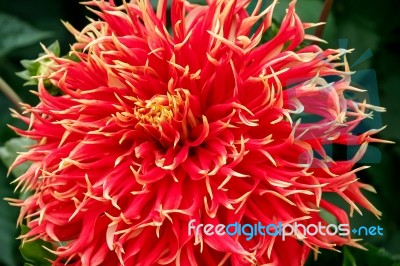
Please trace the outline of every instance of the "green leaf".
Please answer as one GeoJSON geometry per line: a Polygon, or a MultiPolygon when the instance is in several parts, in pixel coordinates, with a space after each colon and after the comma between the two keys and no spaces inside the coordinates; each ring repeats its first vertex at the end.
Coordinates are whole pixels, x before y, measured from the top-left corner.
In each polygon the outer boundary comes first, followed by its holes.
{"type": "MultiPolygon", "coordinates": [[[[324,5],[324,2],[319,0],[309,0],[305,1],[298,1],[296,4],[296,13],[300,18],[303,22],[314,23],[319,22],[319,17],[324,5]]],[[[281,22],[286,14],[287,8],[292,0],[279,0],[278,4],[274,10],[273,18],[280,22],[281,22]]],[[[336,25],[335,17],[331,14],[330,14],[327,19],[322,39],[329,39],[329,37],[335,35],[337,30],[336,25]]],[[[305,33],[314,34],[316,28],[312,28],[306,31],[305,33]]]]}
{"type": "Polygon", "coordinates": [[[354,248],[344,247],[343,250],[343,266],[349,266],[360,265],[373,266],[377,265],[384,266],[393,266],[400,263],[400,256],[389,253],[386,249],[377,247],[370,244],[365,244],[364,247],[368,249],[367,251],[354,248]]]}
{"type": "Polygon", "coordinates": [[[47,47],[47,51],[48,50],[54,54],[56,56],[60,56],[60,45],[58,41],[53,42],[50,46],[47,47]]]}
{"type": "Polygon", "coordinates": [[[320,208],[320,217],[324,220],[329,224],[333,224],[337,225],[338,223],[337,218],[332,214],[323,208],[320,208]]]}
{"type": "MultiPolygon", "coordinates": [[[[48,261],[50,260],[54,260],[55,259],[55,255],[51,253],[43,247],[46,247],[50,249],[52,248],[51,244],[40,239],[39,240],[31,241],[27,242],[19,247],[22,255],[28,262],[32,263],[34,263],[30,265],[43,266],[51,265],[52,264],[48,261]]],[[[27,226],[23,225],[21,227],[21,235],[26,233],[29,232],[29,228],[27,226]]]]}
{"type": "MultiPolygon", "coordinates": [[[[40,266],[52,265],[47,259],[55,260],[55,256],[43,247],[52,248],[51,244],[39,239],[40,240],[30,241],[20,246],[20,251],[22,255],[29,263],[25,263],[25,265],[40,266]]],[[[0,205],[1,210],[5,215],[0,215],[0,233],[1,243],[9,243],[6,247],[2,248],[2,254],[5,250],[8,254],[12,254],[12,250],[8,251],[13,246],[15,235],[10,236],[10,232],[15,231],[15,225],[16,215],[9,215],[9,211],[5,210],[10,207],[6,205],[3,207],[2,205],[6,204],[3,200],[0,205]]],[[[35,143],[31,140],[26,138],[14,138],[6,142],[4,146],[0,148],[0,158],[3,162],[8,167],[13,163],[19,152],[26,151],[27,147],[35,143]]],[[[23,174],[29,166],[29,163],[25,163],[12,170],[13,175],[17,177],[23,174]]],[[[7,265],[15,265],[12,256],[3,258],[7,265]]],[[[26,234],[29,230],[28,226],[22,225],[21,228],[21,235],[26,234]]],[[[7,196],[11,196],[9,191],[8,193],[3,193],[7,196]]],[[[2,257],[0,257],[0,261],[2,261],[2,257]]]]}
{"type": "Polygon", "coordinates": [[[16,17],[10,15],[5,13],[0,12],[0,37],[0,57],[5,55],[12,50],[30,45],[50,36],[50,32],[48,32],[37,29],[16,17]]]}
{"type": "Polygon", "coordinates": [[[4,167],[1,167],[0,176],[0,198],[1,196],[0,205],[0,238],[1,248],[0,265],[5,266],[10,266],[21,265],[17,263],[15,255],[18,254],[18,247],[15,239],[17,235],[16,226],[16,222],[18,214],[18,209],[9,205],[6,201],[1,198],[6,197],[13,197],[13,187],[9,184],[9,180],[5,178],[5,171],[4,167]]]}
{"type": "Polygon", "coordinates": [[[370,244],[368,244],[364,246],[368,249],[367,253],[366,258],[368,265],[393,265],[396,263],[400,263],[400,256],[391,254],[385,249],[376,247],[370,244]]]}
{"type": "MultiPolygon", "coordinates": [[[[307,1],[300,1],[296,3],[296,12],[300,17],[302,21],[307,22],[317,22],[319,18],[320,13],[323,7],[323,2],[318,0],[309,0],[307,1]]],[[[279,21],[282,21],[284,17],[286,14],[287,9],[289,5],[292,1],[290,0],[283,0],[279,1],[274,11],[273,17],[279,21]]]]}
{"type": "MultiPolygon", "coordinates": [[[[28,81],[23,85],[38,85],[38,79],[33,76],[39,76],[43,73],[45,73],[49,70],[49,66],[53,63],[51,59],[44,59],[38,60],[34,60],[22,60],[21,63],[25,69],[24,71],[18,72],[17,71],[16,75],[23,79],[28,81]]],[[[60,56],[60,46],[58,41],[56,41],[46,48],[50,52],[52,52],[56,57],[60,56]]],[[[45,80],[45,87],[51,87],[51,82],[45,80]]],[[[46,54],[44,53],[39,53],[38,58],[46,54]]]]}
{"type": "Polygon", "coordinates": [[[347,247],[344,247],[343,250],[343,266],[355,266],[357,265],[355,259],[347,247]]]}
{"type": "MultiPolygon", "coordinates": [[[[14,138],[8,141],[7,141],[3,147],[0,147],[0,158],[3,163],[8,167],[10,167],[18,155],[18,152],[22,152],[27,150],[27,147],[35,143],[31,140],[26,138],[14,138]]],[[[26,171],[29,167],[29,163],[25,163],[16,167],[12,170],[12,174],[16,177],[18,177],[25,173],[26,171]]]]}
{"type": "MultiPolygon", "coordinates": [[[[17,243],[14,239],[17,235],[15,224],[18,216],[18,209],[9,205],[5,200],[0,200],[0,238],[1,248],[0,265],[14,266],[17,265],[15,254],[18,254],[17,243]]],[[[21,151],[24,149],[18,145],[22,145],[22,142],[28,142],[25,140],[18,141],[15,139],[10,141],[6,142],[5,146],[0,148],[0,157],[4,164],[8,166],[12,163],[17,155],[15,150],[21,151]]],[[[2,164],[0,170],[0,192],[1,198],[8,197],[15,197],[13,190],[13,186],[10,185],[10,180],[5,178],[6,174],[6,170],[2,164]]],[[[15,175],[24,172],[26,168],[20,167],[15,169],[15,175]]]]}

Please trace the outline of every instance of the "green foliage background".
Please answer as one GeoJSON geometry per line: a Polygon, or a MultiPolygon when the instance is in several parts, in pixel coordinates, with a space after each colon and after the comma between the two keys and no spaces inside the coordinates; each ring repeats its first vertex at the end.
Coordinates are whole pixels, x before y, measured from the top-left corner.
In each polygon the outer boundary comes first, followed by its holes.
{"type": "MultiPolygon", "coordinates": [[[[400,9],[400,1],[394,0],[369,1],[357,0],[335,0],[323,38],[328,41],[330,47],[354,48],[356,49],[348,58],[353,70],[370,75],[376,73],[379,96],[370,94],[371,100],[387,108],[387,113],[377,116],[372,125],[389,125],[379,136],[400,143],[400,21],[398,13],[400,9]]],[[[24,81],[14,74],[24,69],[19,62],[23,59],[35,59],[41,51],[39,41],[48,46],[56,40],[60,42],[62,55],[66,53],[70,44],[74,41],[72,37],[65,29],[60,20],[68,21],[79,29],[85,24],[87,15],[95,17],[75,0],[33,0],[7,1],[1,0],[0,5],[0,75],[24,101],[34,105],[37,101],[29,91],[36,88],[29,86],[23,86],[24,81]]],[[[323,250],[316,262],[310,258],[309,265],[400,265],[400,175],[398,170],[400,159],[400,144],[393,145],[374,145],[378,149],[371,153],[371,168],[362,172],[360,176],[362,181],[373,185],[379,193],[375,194],[368,193],[368,197],[383,213],[382,219],[378,220],[366,212],[361,216],[356,214],[352,220],[353,225],[379,225],[384,228],[384,237],[367,237],[362,241],[370,251],[357,250],[350,248],[343,248],[341,253],[323,250]]],[[[19,249],[20,241],[15,239],[21,230],[15,226],[19,210],[8,205],[2,198],[7,197],[18,197],[19,195],[13,192],[14,186],[9,183],[25,169],[18,169],[7,178],[7,167],[15,156],[15,152],[23,149],[19,141],[8,141],[16,136],[6,125],[22,126],[19,122],[11,118],[9,109],[14,107],[4,95],[0,93],[0,147],[0,156],[4,162],[0,167],[0,266],[12,266],[25,265],[19,249]]],[[[304,21],[317,22],[323,4],[322,0],[298,0],[297,12],[304,21]]],[[[45,265],[40,247],[42,243],[36,243],[23,248],[24,258],[36,261],[36,265],[45,265]]],[[[277,19],[282,16],[288,0],[281,0],[276,15],[277,19]]],[[[360,77],[361,83],[369,82],[366,77],[360,77]]],[[[349,209],[344,203],[337,199],[331,199],[343,204],[343,208],[349,209]]]]}

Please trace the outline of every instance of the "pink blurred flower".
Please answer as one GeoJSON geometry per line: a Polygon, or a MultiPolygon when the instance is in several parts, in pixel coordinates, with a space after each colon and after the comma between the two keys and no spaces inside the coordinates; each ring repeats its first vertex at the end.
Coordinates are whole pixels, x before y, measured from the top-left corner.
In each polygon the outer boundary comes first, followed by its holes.
{"type": "Polygon", "coordinates": [[[333,249],[337,245],[360,246],[350,237],[314,235],[300,240],[294,236],[283,241],[278,237],[256,236],[248,242],[245,236],[188,235],[188,223],[192,218],[198,223],[282,223],[326,224],[319,214],[322,208],[334,215],[340,223],[349,223],[347,213],[321,197],[326,192],[336,193],[349,203],[351,210],[358,210],[358,204],[379,217],[380,213],[361,193],[361,188],[373,191],[372,187],[357,181],[356,173],[365,167],[354,168],[355,163],[361,159],[369,142],[380,141],[371,137],[377,129],[356,136],[351,132],[364,119],[370,116],[368,110],[383,111],[383,109],[344,98],[344,91],[360,91],[350,85],[351,74],[345,61],[341,61],[347,51],[330,49],[324,50],[315,45],[301,46],[304,40],[317,40],[304,30],[316,25],[302,22],[295,12],[295,1],[291,3],[276,35],[265,43],[261,42],[263,35],[271,29],[272,15],[276,0],[266,10],[260,10],[261,0],[250,15],[245,9],[251,0],[211,0],[205,7],[180,0],[172,1],[171,16],[167,17],[167,1],[161,0],[155,12],[148,1],[139,1],[117,6],[111,1],[90,1],[86,3],[101,20],[93,20],[80,32],[66,24],[77,40],[70,50],[79,60],[60,58],[49,52],[45,57],[53,61],[48,72],[40,77],[37,95],[41,102],[36,106],[23,105],[30,118],[14,113],[29,125],[28,130],[14,129],[21,135],[37,141],[28,152],[17,157],[14,166],[27,161],[33,162],[28,171],[18,178],[19,186],[34,193],[25,200],[13,200],[12,204],[21,207],[19,222],[26,223],[31,230],[20,238],[24,240],[41,238],[54,244],[53,251],[57,258],[53,265],[131,265],[249,265],[253,264],[300,265],[304,263],[311,249],[333,249]],[[361,145],[358,153],[349,161],[335,161],[326,154],[323,144],[361,145]],[[48,79],[63,92],[61,96],[51,96],[42,83],[48,79]],[[306,122],[294,119],[299,114],[317,117],[317,122],[306,122]],[[335,81],[328,83],[327,76],[335,76],[335,81]],[[172,26],[170,33],[166,26],[169,19],[172,26]]]}

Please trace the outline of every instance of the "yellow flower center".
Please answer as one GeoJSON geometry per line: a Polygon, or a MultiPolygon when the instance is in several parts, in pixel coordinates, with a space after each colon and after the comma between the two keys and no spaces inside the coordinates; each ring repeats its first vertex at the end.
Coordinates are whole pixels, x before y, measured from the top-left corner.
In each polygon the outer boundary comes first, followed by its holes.
{"type": "Polygon", "coordinates": [[[175,99],[175,96],[167,95],[155,95],[152,99],[141,102],[137,102],[134,113],[137,119],[142,122],[147,124],[158,125],[162,122],[170,122],[174,116],[174,112],[178,107],[176,105],[176,101],[172,101],[172,104],[170,99],[175,99]]]}

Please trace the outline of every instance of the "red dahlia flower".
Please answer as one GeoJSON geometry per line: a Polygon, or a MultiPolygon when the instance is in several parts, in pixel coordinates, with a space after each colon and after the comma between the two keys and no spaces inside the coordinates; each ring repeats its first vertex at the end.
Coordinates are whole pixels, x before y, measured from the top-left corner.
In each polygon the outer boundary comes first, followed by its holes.
{"type": "Polygon", "coordinates": [[[355,163],[361,159],[369,142],[380,141],[371,137],[377,129],[356,136],[352,131],[362,120],[371,116],[366,110],[384,111],[364,102],[357,102],[345,97],[345,91],[360,91],[350,85],[351,75],[346,62],[341,60],[347,50],[324,50],[315,45],[304,46],[303,40],[317,40],[313,36],[305,34],[305,29],[316,25],[302,22],[295,12],[295,0],[291,3],[277,33],[265,43],[261,38],[271,30],[272,15],[276,0],[266,10],[260,10],[261,0],[250,15],[246,8],[251,0],[210,0],[206,6],[192,4],[183,0],[172,1],[171,14],[167,19],[167,0],[160,0],[156,12],[146,0],[116,5],[110,0],[85,2],[101,20],[92,20],[81,32],[66,24],[77,40],[70,51],[78,60],[57,57],[48,51],[44,58],[52,62],[40,77],[37,95],[41,102],[36,106],[23,105],[29,117],[14,114],[29,125],[28,130],[14,129],[21,135],[37,142],[29,150],[16,159],[14,166],[27,161],[32,162],[28,171],[17,179],[23,190],[32,191],[31,195],[23,200],[13,200],[13,204],[21,208],[19,222],[26,222],[31,231],[20,237],[25,241],[40,238],[53,244],[52,252],[58,256],[53,265],[250,265],[254,264],[299,265],[304,263],[311,249],[333,249],[337,245],[360,246],[350,236],[326,235],[280,237],[256,235],[250,241],[244,236],[189,234],[188,223],[194,218],[194,224],[275,223],[328,224],[319,216],[322,209],[334,215],[339,223],[349,223],[347,213],[321,197],[326,192],[335,193],[348,202],[352,210],[359,211],[358,204],[379,217],[380,213],[361,193],[361,188],[373,191],[372,187],[357,181],[356,173],[365,167],[354,168],[355,163]],[[348,161],[335,161],[328,156],[323,145],[331,144],[360,145],[358,153],[348,161]],[[44,81],[49,81],[61,91],[61,96],[52,96],[45,88],[44,81]],[[313,116],[314,122],[302,121],[299,116],[313,116]],[[166,26],[169,19],[172,26],[170,32],[166,26]]]}

